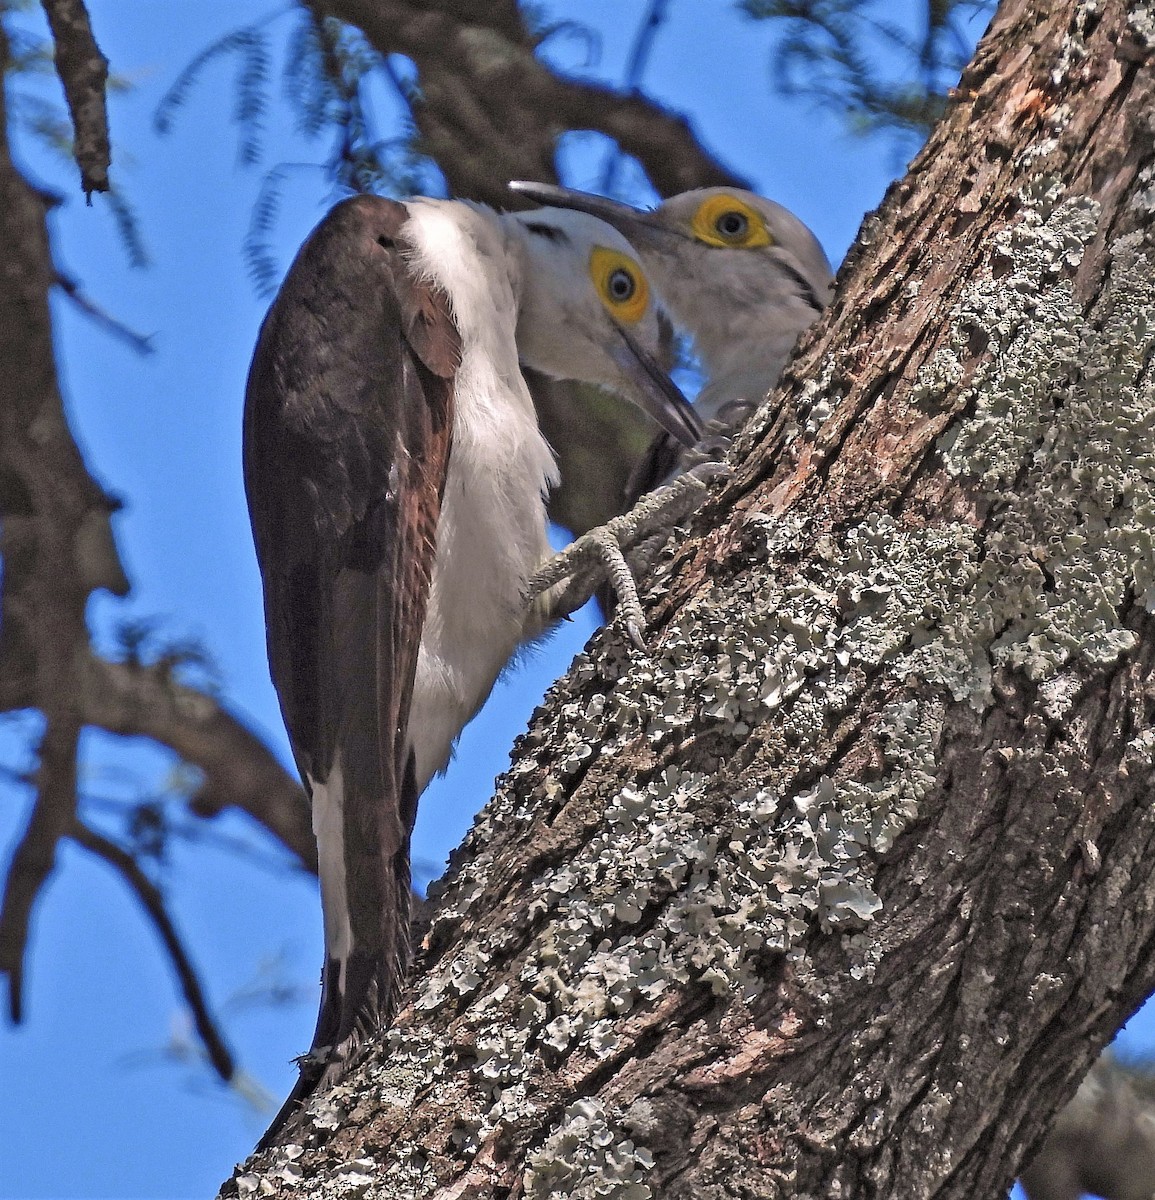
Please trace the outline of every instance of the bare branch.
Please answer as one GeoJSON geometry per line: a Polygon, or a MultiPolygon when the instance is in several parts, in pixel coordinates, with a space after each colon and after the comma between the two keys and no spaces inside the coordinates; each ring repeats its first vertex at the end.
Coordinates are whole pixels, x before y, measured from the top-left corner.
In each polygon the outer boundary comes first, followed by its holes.
{"type": "Polygon", "coordinates": [[[213,1068],[222,1081],[229,1083],[236,1073],[236,1063],[210,1010],[196,971],[167,910],[162,893],[127,851],[77,819],[67,833],[70,838],[114,868],[129,886],[155,926],[176,971],[184,998],[193,1016],[196,1028],[213,1068]]]}
{"type": "MultiPolygon", "coordinates": [[[[81,723],[73,671],[89,642],[84,611],[89,594],[98,586],[120,591],[128,586],[112,540],[108,514],[117,506],[90,476],[69,430],[56,380],[48,297],[54,276],[48,244],[43,198],[28,185],[12,163],[7,146],[7,113],[0,93],[0,244],[5,245],[5,270],[0,273],[0,491],[0,549],[4,557],[4,585],[0,623],[0,673],[19,679],[30,701],[44,716],[35,808],[11,867],[0,917],[0,972],[10,977],[9,1008],[14,1020],[20,1019],[22,967],[30,915],[38,891],[52,870],[56,844],[75,818],[76,749],[81,723]]],[[[8,41],[0,26],[0,66],[8,61],[8,41]]]]}
{"type": "Polygon", "coordinates": [[[223,705],[200,690],[178,682],[161,666],[112,663],[90,654],[81,674],[82,709],[85,721],[115,734],[147,736],[167,746],[203,772],[204,781],[191,800],[191,810],[200,817],[212,817],[231,806],[246,812],[296,855],[302,868],[317,873],[316,848],[305,792],[262,741],[223,705]]]}
{"type": "Polygon", "coordinates": [[[71,113],[74,130],[73,154],[81,173],[81,185],[90,203],[92,191],[109,191],[110,148],[106,106],[107,60],[97,45],[83,0],[41,0],[55,41],[55,63],[71,113]]]}
{"type": "MultiPolygon", "coordinates": [[[[100,587],[124,595],[129,586],[115,547],[109,517],[117,505],[90,477],[69,429],[57,385],[47,295],[58,276],[50,258],[43,199],[20,177],[7,154],[5,113],[0,95],[0,241],[8,248],[5,270],[0,277],[0,435],[0,548],[4,563],[3,595],[0,599],[0,709],[37,708],[46,718],[38,797],[23,853],[18,853],[0,928],[6,930],[0,969],[17,972],[34,882],[43,880],[51,868],[51,846],[75,819],[75,738],[82,725],[98,725],[115,733],[153,737],[202,770],[205,782],[193,800],[192,811],[206,818],[233,804],[249,813],[294,853],[305,869],[316,871],[316,852],[303,791],[259,739],[211,697],[176,682],[165,668],[108,663],[90,653],[84,615],[88,594],[100,587]]],[[[0,59],[7,60],[7,43],[0,28],[0,59]]]]}
{"type": "MultiPolygon", "coordinates": [[[[122,595],[129,589],[108,519],[118,504],[91,478],[67,424],[55,371],[47,292],[59,277],[51,262],[43,198],[20,176],[7,153],[6,115],[0,95],[0,241],[6,248],[6,269],[0,277],[0,495],[0,546],[4,563],[3,595],[0,599],[0,709],[38,709],[45,719],[33,812],[12,862],[0,911],[0,972],[9,977],[9,1008],[14,1021],[23,1016],[21,987],[30,919],[38,893],[53,869],[57,841],[71,831],[76,821],[76,755],[80,728],[91,723],[121,734],[149,736],[170,746],[204,772],[204,784],[191,805],[198,815],[211,816],[233,803],[247,811],[296,853],[305,868],[315,870],[315,847],[302,791],[259,740],[211,698],[177,683],[163,666],[139,667],[104,662],[90,654],[85,614],[88,596],[99,587],[122,595]]],[[[7,43],[0,27],[0,60],[7,60],[7,43]]]]}
{"type": "Polygon", "coordinates": [[[566,129],[590,129],[606,134],[641,162],[659,192],[666,195],[694,187],[720,184],[741,185],[743,181],[701,148],[686,120],[641,97],[589,82],[561,77],[534,56],[535,42],[514,5],[484,6],[461,0],[310,0],[309,7],[319,14],[335,16],[361,29],[380,55],[399,53],[412,58],[419,72],[420,94],[412,100],[413,116],[422,140],[421,149],[445,170],[450,193],[509,208],[510,198],[504,185],[510,178],[556,179],[554,156],[557,135],[566,129]]]}
{"type": "Polygon", "coordinates": [[[76,799],[76,753],[80,726],[73,720],[53,714],[49,719],[41,743],[39,768],[36,778],[38,793],[32,815],[14,854],[7,878],[0,913],[0,973],[8,977],[9,1018],[16,1024],[23,1020],[23,978],[31,911],[41,889],[53,870],[57,845],[75,819],[76,799]]]}
{"type": "Polygon", "coordinates": [[[107,331],[127,342],[137,352],[145,355],[153,353],[154,349],[151,336],[137,332],[103,309],[85,293],[78,281],[57,270],[55,278],[55,282],[68,297],[79,309],[107,331]]]}

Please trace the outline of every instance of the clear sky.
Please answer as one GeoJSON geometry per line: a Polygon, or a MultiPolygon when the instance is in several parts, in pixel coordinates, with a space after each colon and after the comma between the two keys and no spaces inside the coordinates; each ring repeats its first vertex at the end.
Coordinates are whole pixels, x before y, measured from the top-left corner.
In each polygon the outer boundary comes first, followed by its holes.
{"type": "MultiPolygon", "coordinates": [[[[132,86],[111,101],[115,177],[135,211],[152,265],[132,269],[102,198],[87,209],[74,188],[75,172],[24,138],[22,160],[34,179],[69,195],[52,219],[59,265],[117,318],[154,338],[156,354],[142,358],[58,298],[55,305],[61,380],[78,437],[95,474],[127,503],[116,528],[134,587],[130,601],[96,600],[92,619],[107,645],[126,618],[153,620],[161,639],[202,642],[215,664],[224,697],[289,758],[265,664],[258,583],[240,482],[240,423],[243,383],[264,305],[247,275],[241,250],[264,171],[289,163],[272,241],[281,271],[334,197],[320,168],[329,146],[298,137],[278,82],[293,14],[267,0],[89,0],[96,34],[115,71],[132,86]],[[273,84],[260,165],[240,167],[234,110],[237,59],[210,62],[165,137],[151,125],[157,103],[187,61],[221,35],[262,18],[272,52],[273,84]]],[[[36,913],[23,1028],[0,1027],[0,1197],[210,1197],[262,1130],[268,1116],[225,1088],[197,1061],[169,964],[136,904],[107,868],[68,848],[36,913]]],[[[709,148],[809,223],[836,263],[901,165],[888,145],[851,139],[833,117],[770,91],[767,27],[745,21],[723,0],[673,0],[643,84],[653,96],[688,113],[709,148]]],[[[200,828],[201,840],[176,839],[157,873],[244,1069],[278,1101],[292,1083],[291,1056],[306,1050],[313,1027],[321,929],[315,882],[287,868],[282,854],[237,816],[200,828]],[[282,1004],[259,1001],[274,984],[288,993],[282,1004]]],[[[415,870],[422,882],[435,875],[490,790],[531,710],[593,629],[590,617],[573,621],[511,673],[462,739],[455,764],[425,795],[414,841],[415,870]]],[[[93,733],[86,738],[82,785],[103,828],[121,834],[117,803],[160,794],[178,783],[168,756],[93,733]]],[[[547,56],[572,71],[620,83],[630,38],[646,8],[644,0],[552,0],[549,15],[581,21],[599,34],[593,44],[559,35],[547,56]]],[[[567,183],[592,187],[602,160],[596,139],[573,137],[564,150],[567,183]]],[[[28,795],[0,778],[0,848],[7,853],[27,814],[28,795]]],[[[0,723],[0,764],[24,767],[28,721],[0,723]]],[[[1148,1020],[1128,1045],[1145,1049],[1152,1029],[1148,1020]]],[[[384,91],[374,99],[384,125],[392,103],[384,91]]]]}

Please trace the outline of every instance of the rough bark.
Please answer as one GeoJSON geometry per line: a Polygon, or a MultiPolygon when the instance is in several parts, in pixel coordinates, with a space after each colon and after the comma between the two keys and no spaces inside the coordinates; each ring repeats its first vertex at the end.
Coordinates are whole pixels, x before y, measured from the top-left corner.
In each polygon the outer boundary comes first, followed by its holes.
{"type": "Polygon", "coordinates": [[[930,143],[864,228],[834,307],[735,448],[736,474],[665,563],[652,588],[652,652],[642,657],[604,632],[551,694],[444,885],[405,1008],[391,1032],[271,1150],[240,1169],[224,1194],[473,1197],[993,1197],[1004,1195],[1020,1162],[1113,1032],[1155,985],[1155,812],[1151,807],[1155,638],[1155,234],[1155,14],[1150,5],[1007,0],[930,143]]]}

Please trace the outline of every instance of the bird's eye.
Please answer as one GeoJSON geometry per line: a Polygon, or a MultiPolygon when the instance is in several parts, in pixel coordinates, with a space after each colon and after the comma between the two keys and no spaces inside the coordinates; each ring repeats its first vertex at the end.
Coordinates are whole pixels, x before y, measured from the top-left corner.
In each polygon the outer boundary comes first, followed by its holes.
{"type": "Polygon", "coordinates": [[[747,248],[774,245],[774,240],[761,213],[755,208],[738,197],[723,193],[713,193],[702,201],[691,219],[691,229],[695,237],[705,244],[718,247],[747,248]]]}
{"type": "Polygon", "coordinates": [[[647,281],[638,264],[625,253],[596,245],[591,252],[589,266],[590,275],[601,301],[616,320],[631,324],[641,319],[647,310],[649,298],[647,281]]]}
{"type": "Polygon", "coordinates": [[[715,228],[722,237],[729,241],[737,241],[742,239],[748,230],[749,222],[745,215],[739,211],[733,210],[722,213],[715,221],[715,228]]]}
{"type": "Polygon", "coordinates": [[[607,285],[609,294],[616,302],[621,303],[629,300],[635,292],[636,284],[633,275],[624,268],[618,268],[610,274],[607,285]]]}

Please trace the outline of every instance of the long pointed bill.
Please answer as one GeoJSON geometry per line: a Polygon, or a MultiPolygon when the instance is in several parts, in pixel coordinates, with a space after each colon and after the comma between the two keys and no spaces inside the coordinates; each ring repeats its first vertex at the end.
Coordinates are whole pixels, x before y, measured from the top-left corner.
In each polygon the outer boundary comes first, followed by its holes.
{"type": "Polygon", "coordinates": [[[699,416],[674,382],[630,332],[620,325],[614,324],[623,344],[611,351],[612,356],[633,387],[632,398],[672,436],[687,447],[692,447],[702,439],[703,429],[699,416]]]}
{"type": "Polygon", "coordinates": [[[671,232],[652,213],[606,197],[554,185],[527,181],[511,181],[508,185],[511,191],[543,205],[576,210],[600,218],[618,230],[642,250],[671,232]]]}

